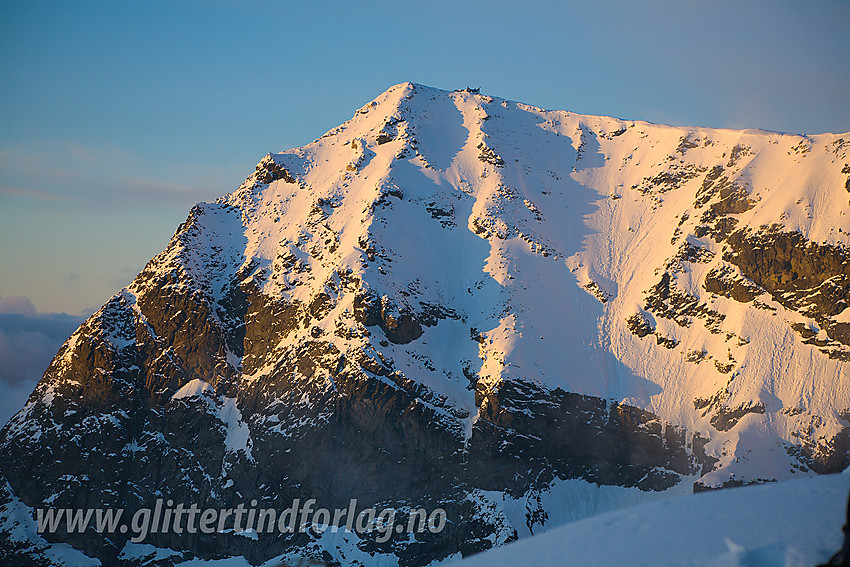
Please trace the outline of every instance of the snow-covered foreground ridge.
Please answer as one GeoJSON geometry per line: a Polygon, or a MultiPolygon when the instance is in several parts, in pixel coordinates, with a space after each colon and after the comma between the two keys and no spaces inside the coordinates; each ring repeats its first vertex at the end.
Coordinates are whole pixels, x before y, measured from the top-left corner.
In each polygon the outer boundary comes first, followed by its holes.
{"type": "MultiPolygon", "coordinates": [[[[409,566],[488,548],[554,524],[665,493],[774,480],[842,470],[850,463],[850,318],[846,309],[850,296],[850,134],[803,136],[767,132],[680,128],[546,110],[465,90],[449,92],[407,83],[394,86],[356,112],[353,118],[305,147],[265,156],[240,188],[214,203],[196,205],[164,251],[74,334],[59,352],[29,401],[0,434],[0,469],[22,505],[106,505],[132,509],[163,497],[226,507],[254,499],[284,509],[293,498],[315,498],[328,509],[355,498],[368,505],[446,508],[451,519],[445,533],[360,542],[369,551],[409,566]]],[[[188,538],[153,533],[152,545],[265,560],[297,547],[345,561],[337,543],[275,535],[255,541],[226,534],[188,538]]],[[[95,535],[65,539],[94,555],[107,553],[95,535]]],[[[127,538],[109,539],[116,555],[127,538]]]]}
{"type": "Polygon", "coordinates": [[[848,475],[826,475],[820,477],[752,487],[736,488],[707,494],[691,495],[625,509],[576,522],[524,540],[449,565],[457,567],[512,567],[518,565],[534,565],[538,567],[558,567],[573,565],[655,567],[661,565],[669,567],[812,567],[826,562],[842,545],[847,493],[850,488],[848,475]]]}

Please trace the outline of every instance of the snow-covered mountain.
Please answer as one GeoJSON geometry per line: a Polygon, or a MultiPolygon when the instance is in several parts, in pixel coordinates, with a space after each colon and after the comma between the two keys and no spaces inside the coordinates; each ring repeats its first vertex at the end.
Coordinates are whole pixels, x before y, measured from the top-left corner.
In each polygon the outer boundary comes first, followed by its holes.
{"type": "MultiPolygon", "coordinates": [[[[850,248],[850,134],[801,136],[769,132],[682,128],[541,109],[465,90],[448,92],[405,82],[390,88],[348,121],[307,146],[264,157],[244,184],[215,203],[196,205],[167,246],[135,279],[75,332],[54,359],[29,401],[0,433],[0,460],[7,513],[42,507],[143,507],[160,498],[225,507],[254,500],[283,510],[294,499],[314,498],[326,508],[344,507],[353,497],[365,505],[446,509],[449,521],[441,533],[398,534],[383,543],[363,534],[334,538],[295,534],[150,534],[145,543],[201,557],[243,555],[255,564],[287,552],[347,563],[419,565],[481,550],[578,518],[637,502],[697,490],[840,471],[850,464],[850,248]]],[[[125,560],[128,534],[52,536],[106,562],[125,560]]],[[[5,544],[32,556],[47,543],[7,527],[5,544]]]]}

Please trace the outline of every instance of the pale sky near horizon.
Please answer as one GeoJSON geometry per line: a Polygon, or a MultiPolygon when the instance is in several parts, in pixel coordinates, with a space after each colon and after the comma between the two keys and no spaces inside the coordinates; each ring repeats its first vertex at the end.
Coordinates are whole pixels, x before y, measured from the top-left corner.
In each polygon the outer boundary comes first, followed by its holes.
{"type": "Polygon", "coordinates": [[[213,199],[236,188],[264,154],[305,144],[353,115],[355,110],[393,84],[408,80],[446,89],[480,87],[483,92],[544,107],[682,125],[765,129],[805,133],[850,131],[850,33],[850,1],[691,2],[687,1],[507,2],[289,2],[161,1],[139,2],[0,2],[0,7],[0,267],[0,297],[26,296],[38,312],[82,313],[95,309],[134,277],[148,259],[161,251],[194,202],[213,199]]]}

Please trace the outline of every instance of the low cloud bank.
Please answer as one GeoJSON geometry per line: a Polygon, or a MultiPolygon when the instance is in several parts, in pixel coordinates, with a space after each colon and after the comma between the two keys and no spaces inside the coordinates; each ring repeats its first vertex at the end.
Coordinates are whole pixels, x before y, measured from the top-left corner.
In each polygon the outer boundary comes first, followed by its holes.
{"type": "Polygon", "coordinates": [[[70,335],[85,319],[81,316],[70,315],[63,313],[38,313],[29,298],[18,296],[4,298],[0,295],[0,424],[5,424],[11,416],[21,408],[60,347],[70,335]]]}

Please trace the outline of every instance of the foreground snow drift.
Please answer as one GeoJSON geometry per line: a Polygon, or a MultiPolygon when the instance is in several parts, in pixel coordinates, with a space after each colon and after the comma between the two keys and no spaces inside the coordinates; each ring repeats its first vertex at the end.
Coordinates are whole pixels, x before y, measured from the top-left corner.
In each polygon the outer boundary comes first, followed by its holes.
{"type": "Polygon", "coordinates": [[[615,566],[669,566],[682,565],[730,567],[811,566],[827,560],[840,546],[850,475],[841,474],[691,495],[629,508],[579,521],[455,563],[458,567],[534,565],[538,567],[574,565],[615,566]]]}

